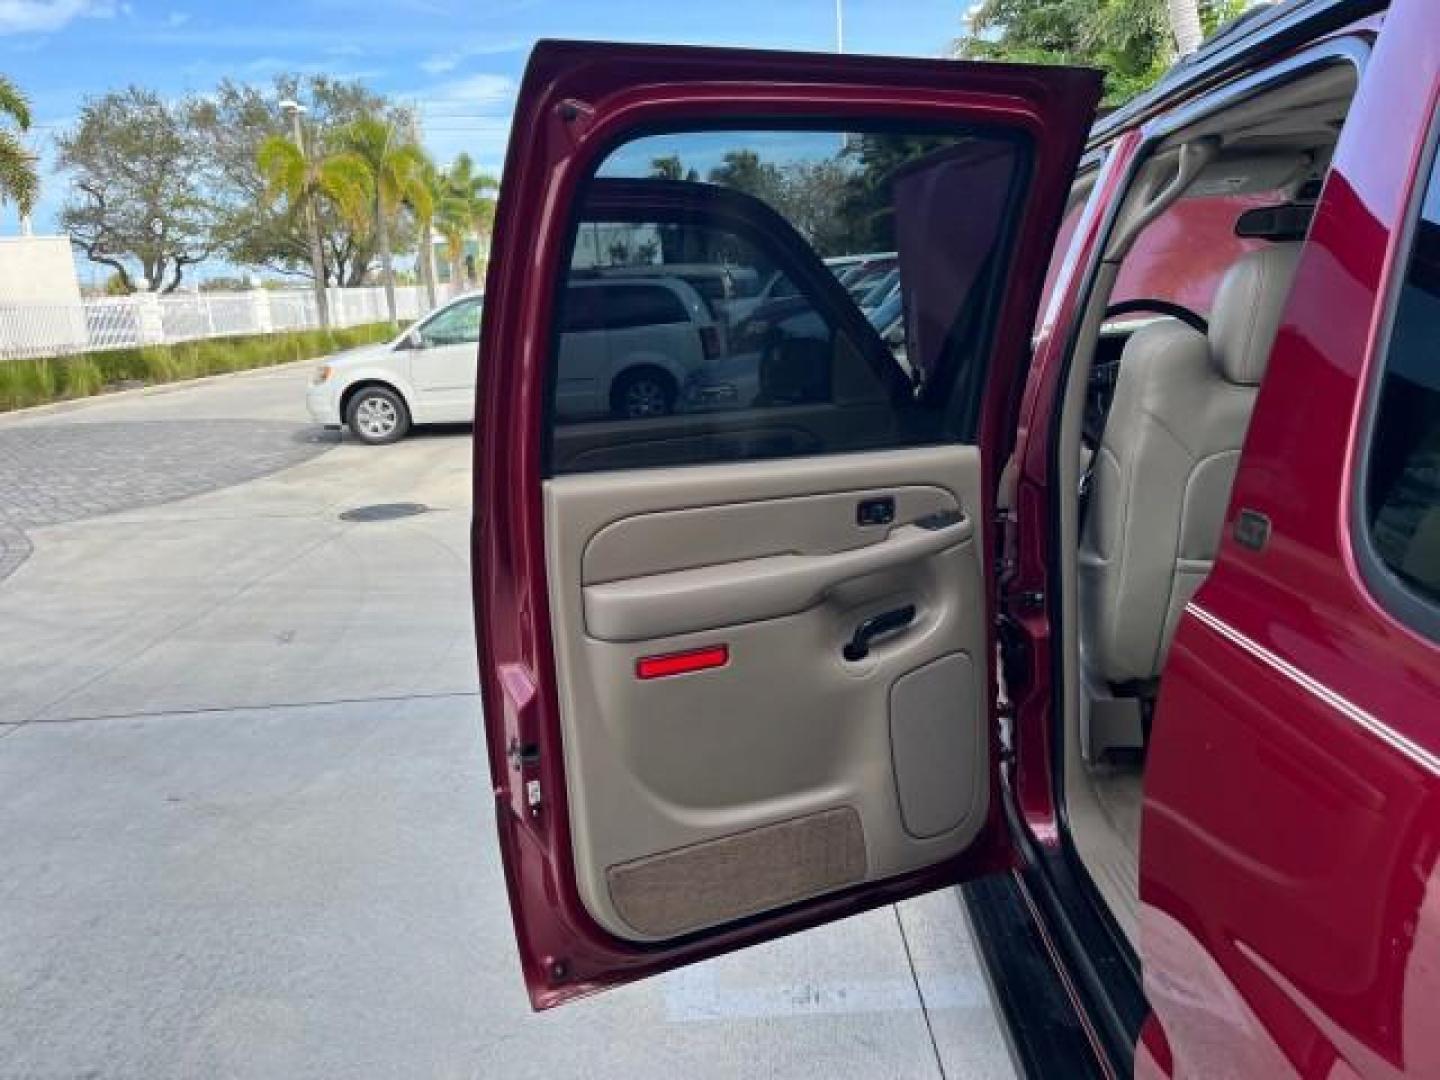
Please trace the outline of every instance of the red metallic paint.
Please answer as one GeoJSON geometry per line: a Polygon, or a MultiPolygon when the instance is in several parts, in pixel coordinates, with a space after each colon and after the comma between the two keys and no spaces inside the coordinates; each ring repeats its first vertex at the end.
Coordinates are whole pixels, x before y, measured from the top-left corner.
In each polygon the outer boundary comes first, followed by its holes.
{"type": "MultiPolygon", "coordinates": [[[[1440,882],[1440,648],[1394,620],[1369,594],[1356,568],[1351,539],[1357,437],[1390,277],[1398,272],[1397,237],[1418,180],[1421,150],[1440,101],[1440,4],[1403,0],[1393,6],[1336,159],[1252,426],[1230,508],[1255,507],[1272,516],[1274,537],[1262,553],[1226,541],[1216,568],[1183,621],[1166,672],[1146,777],[1142,846],[1141,943],[1145,991],[1154,1011],[1144,1026],[1135,1061],[1139,1076],[1440,1076],[1440,1031],[1433,1022],[1440,986],[1440,882]]],[[[1022,527],[1014,591],[1046,588],[1048,545],[1049,426],[1076,311],[1075,270],[1092,258],[1096,219],[1078,221],[1040,333],[1020,423],[1018,500],[1022,527]]],[[[1018,696],[1015,794],[1025,824],[1041,842],[1057,842],[1060,828],[1052,793],[1048,624],[1035,614],[1025,620],[1037,648],[1035,685],[1018,696]]],[[[1127,167],[1140,139],[1133,129],[1108,144],[1102,189],[1127,167]]],[[[1346,33],[1379,29],[1374,17],[1346,33]]],[[[1101,191],[1090,205],[1107,206],[1113,195],[1101,191]]]]}
{"type": "Polygon", "coordinates": [[[1074,70],[818,55],[543,42],[532,56],[518,104],[497,217],[482,340],[472,557],[481,685],[499,835],[522,967],[533,1005],[541,1009],[616,984],[815,925],[1006,865],[1012,854],[995,793],[988,826],[971,851],[927,871],[853,890],[658,948],[619,941],[598,927],[585,911],[575,888],[548,608],[541,499],[544,384],[550,352],[554,286],[565,261],[570,208],[582,183],[606,151],[627,134],[658,126],[791,119],[870,119],[995,124],[1031,133],[1035,145],[1034,177],[1018,232],[980,424],[988,481],[994,481],[1013,431],[1014,409],[1027,364],[1026,342],[1069,180],[1098,94],[1098,77],[1074,70]],[[531,805],[531,781],[538,783],[539,801],[531,805]]]}
{"type": "MultiPolygon", "coordinates": [[[[1095,184],[1072,231],[1071,245],[1054,273],[1054,287],[1041,318],[1034,346],[1034,362],[1021,404],[1015,450],[1018,474],[1014,511],[1019,524],[1015,550],[1008,555],[1014,560],[1014,579],[1009,591],[1013,596],[1025,592],[1046,593],[1051,564],[1053,534],[1050,489],[1050,444],[1053,410],[1058,409],[1073,329],[1082,312],[1087,269],[1098,256],[1107,210],[1123,188],[1130,164],[1143,139],[1133,130],[1120,135],[1108,149],[1095,184]]],[[[1049,616],[1045,610],[1012,605],[1009,612],[1025,633],[1031,656],[1029,684],[1008,687],[1014,710],[1016,755],[1011,782],[1016,808],[1027,829],[1041,843],[1056,845],[1061,837],[1053,782],[1055,754],[1051,675],[1054,659],[1049,616]]]]}
{"type": "Polygon", "coordinates": [[[1372,599],[1354,563],[1351,541],[1357,436],[1390,280],[1405,264],[1397,246],[1440,95],[1440,6],[1429,0],[1400,0],[1391,8],[1339,146],[1251,424],[1230,506],[1268,514],[1274,526],[1268,546],[1256,552],[1225,539],[1214,569],[1182,621],[1166,668],[1146,772],[1142,838],[1140,919],[1145,991],[1154,1012],[1142,1034],[1140,1074],[1191,1076],[1440,1076],[1440,874],[1440,649],[1394,620],[1372,599]]]}
{"type": "MultiPolygon", "coordinates": [[[[1224,271],[1245,252],[1263,247],[1267,241],[1237,238],[1234,228],[1238,215],[1254,207],[1275,205],[1280,199],[1279,193],[1216,196],[1182,200],[1160,216],[1144,232],[1127,255],[1110,298],[1112,303],[1139,298],[1166,300],[1207,315],[1224,271]]],[[[1086,202],[1069,209],[1060,230],[1040,309],[1044,310],[1053,297],[1060,268],[1072,245],[1086,202]]]]}

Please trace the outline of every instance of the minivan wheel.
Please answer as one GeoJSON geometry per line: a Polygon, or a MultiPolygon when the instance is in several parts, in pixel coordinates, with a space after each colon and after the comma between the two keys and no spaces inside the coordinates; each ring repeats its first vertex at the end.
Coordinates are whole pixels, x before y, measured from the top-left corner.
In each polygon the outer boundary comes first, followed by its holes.
{"type": "Polygon", "coordinates": [[[380,386],[368,386],[358,391],[349,403],[346,416],[348,426],[353,435],[362,442],[373,445],[393,443],[404,436],[410,428],[410,416],[403,398],[393,390],[380,386]]]}
{"type": "Polygon", "coordinates": [[[615,383],[611,395],[612,410],[618,418],[645,418],[669,415],[674,409],[676,394],[675,384],[669,375],[662,371],[654,369],[640,369],[623,374],[615,383]]]}

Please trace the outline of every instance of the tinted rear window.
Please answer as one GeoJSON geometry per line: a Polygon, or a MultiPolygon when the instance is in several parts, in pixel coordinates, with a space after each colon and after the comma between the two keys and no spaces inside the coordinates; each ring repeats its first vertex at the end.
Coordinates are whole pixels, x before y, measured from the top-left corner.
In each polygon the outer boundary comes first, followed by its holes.
{"type": "Polygon", "coordinates": [[[602,289],[592,290],[601,294],[606,326],[614,330],[651,325],[681,323],[691,321],[686,308],[675,294],[661,285],[607,285],[602,289]]]}
{"type": "Polygon", "coordinates": [[[1438,162],[1430,181],[1397,307],[1385,364],[1371,450],[1366,507],[1374,549],[1383,563],[1411,592],[1432,607],[1440,607],[1440,166],[1438,162]]]}

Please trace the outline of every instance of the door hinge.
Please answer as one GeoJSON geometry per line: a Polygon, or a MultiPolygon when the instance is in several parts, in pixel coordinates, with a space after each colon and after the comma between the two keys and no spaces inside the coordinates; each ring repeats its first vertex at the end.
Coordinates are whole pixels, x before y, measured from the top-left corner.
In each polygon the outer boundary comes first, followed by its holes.
{"type": "Polygon", "coordinates": [[[541,811],[542,799],[541,783],[538,779],[525,779],[524,774],[527,768],[532,769],[539,764],[541,754],[537,745],[526,743],[522,744],[517,738],[512,738],[506,747],[506,755],[512,769],[519,775],[510,782],[514,784],[523,781],[525,805],[531,817],[538,817],[541,811]]]}
{"type": "Polygon", "coordinates": [[[1014,761],[1015,757],[1014,740],[1014,709],[1007,704],[1006,708],[999,715],[999,759],[1001,764],[1008,764],[1014,761]]]}
{"type": "Polygon", "coordinates": [[[521,744],[518,738],[512,738],[507,746],[506,755],[512,766],[517,769],[527,766],[539,764],[540,756],[539,748],[533,744],[521,744]]]}
{"type": "Polygon", "coordinates": [[[1044,608],[1046,599],[1044,592],[1037,590],[1023,590],[1012,594],[1012,599],[1015,606],[1023,611],[1039,611],[1044,608]]]}
{"type": "Polygon", "coordinates": [[[1019,622],[1007,613],[1002,613],[996,620],[997,642],[1000,662],[1002,715],[1008,713],[1013,715],[1013,689],[1028,685],[1031,675],[1031,649],[1028,635],[1019,622]]]}
{"type": "Polygon", "coordinates": [[[1013,580],[1019,568],[1016,546],[1015,516],[1011,511],[1001,510],[995,514],[996,551],[994,563],[998,595],[1003,596],[1009,583],[1013,580]]]}

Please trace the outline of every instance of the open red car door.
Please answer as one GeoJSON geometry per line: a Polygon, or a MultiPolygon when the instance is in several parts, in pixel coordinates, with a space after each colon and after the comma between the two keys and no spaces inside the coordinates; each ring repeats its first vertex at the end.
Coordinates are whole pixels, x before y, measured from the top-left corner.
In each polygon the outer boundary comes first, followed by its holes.
{"type": "Polygon", "coordinates": [[[1100,87],[1096,73],[1058,68],[582,43],[541,43],[525,75],[505,170],[487,288],[476,455],[475,602],[488,750],[516,936],[532,1001],[537,1008],[998,869],[1011,855],[995,779],[993,503],[1050,246],[1100,87]],[[847,290],[838,274],[860,254],[891,270],[847,290]]]}

